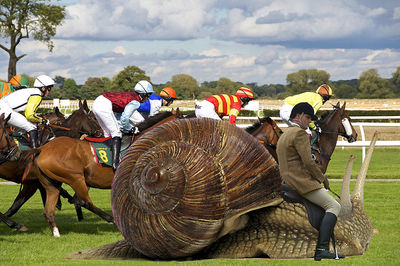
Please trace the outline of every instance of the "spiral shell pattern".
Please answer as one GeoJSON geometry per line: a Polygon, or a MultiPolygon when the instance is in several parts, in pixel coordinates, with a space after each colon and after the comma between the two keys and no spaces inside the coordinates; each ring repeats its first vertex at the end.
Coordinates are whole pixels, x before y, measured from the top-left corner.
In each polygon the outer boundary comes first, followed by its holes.
{"type": "Polygon", "coordinates": [[[278,166],[266,149],[245,131],[226,122],[210,119],[191,118],[172,121],[159,126],[145,134],[130,147],[122,159],[114,179],[111,198],[114,220],[118,228],[125,238],[136,249],[146,256],[154,258],[174,258],[188,256],[196,253],[216,240],[226,220],[230,218],[267,205],[279,198],[281,181],[278,166]]]}

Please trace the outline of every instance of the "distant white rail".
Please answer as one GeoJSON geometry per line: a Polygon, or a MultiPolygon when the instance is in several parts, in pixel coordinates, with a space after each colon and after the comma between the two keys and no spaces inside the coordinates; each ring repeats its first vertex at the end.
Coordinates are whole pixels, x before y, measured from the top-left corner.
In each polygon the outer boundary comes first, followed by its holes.
{"type": "MultiPolygon", "coordinates": [[[[337,142],[337,147],[362,147],[362,160],[364,160],[366,152],[366,147],[369,147],[370,142],[365,139],[364,127],[400,127],[400,123],[368,122],[354,122],[351,124],[355,127],[358,126],[360,130],[361,136],[361,140],[351,143],[343,139],[337,142]]],[[[400,147],[400,140],[386,141],[381,141],[377,140],[375,147],[400,147]]],[[[397,116],[379,116],[378,120],[379,119],[398,119],[397,116]]],[[[238,117],[238,119],[250,119],[248,120],[259,119],[256,117],[238,117]]],[[[238,124],[237,127],[246,128],[252,124],[238,124]]],[[[279,123],[278,126],[282,128],[288,127],[287,124],[279,123]]],[[[361,119],[367,119],[364,117],[351,117],[352,120],[356,120],[356,118],[361,119]]],[[[274,120],[283,120],[279,117],[270,117],[274,120]]]]}

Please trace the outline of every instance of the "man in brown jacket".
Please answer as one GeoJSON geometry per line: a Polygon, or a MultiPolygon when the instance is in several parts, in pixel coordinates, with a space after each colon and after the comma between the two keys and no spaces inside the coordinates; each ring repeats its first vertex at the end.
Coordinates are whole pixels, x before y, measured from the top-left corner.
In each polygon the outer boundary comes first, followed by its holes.
{"type": "MultiPolygon", "coordinates": [[[[312,106],[305,102],[295,104],[289,117],[294,126],[290,126],[279,139],[277,146],[277,152],[280,170],[283,182],[293,188],[301,195],[308,200],[320,206],[326,210],[320,226],[318,241],[315,253],[314,259],[318,261],[322,259],[335,259],[336,255],[329,252],[329,241],[333,232],[341,206],[328,192],[329,186],[329,182],[312,158],[311,155],[309,140],[306,130],[310,122],[317,119],[314,113],[312,106]],[[325,188],[320,187],[322,182],[325,188]]],[[[345,258],[342,254],[338,258],[345,258]]]]}

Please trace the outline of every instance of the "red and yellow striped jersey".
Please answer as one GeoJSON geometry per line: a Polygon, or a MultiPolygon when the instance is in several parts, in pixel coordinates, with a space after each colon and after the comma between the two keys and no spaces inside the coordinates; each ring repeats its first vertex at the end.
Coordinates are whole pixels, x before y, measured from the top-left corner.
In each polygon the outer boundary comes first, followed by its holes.
{"type": "Polygon", "coordinates": [[[217,113],[220,117],[227,115],[229,116],[229,121],[231,124],[235,124],[236,118],[239,113],[241,109],[241,101],[239,97],[231,95],[225,94],[220,94],[218,95],[214,95],[206,98],[205,100],[211,102],[214,106],[217,113]]]}

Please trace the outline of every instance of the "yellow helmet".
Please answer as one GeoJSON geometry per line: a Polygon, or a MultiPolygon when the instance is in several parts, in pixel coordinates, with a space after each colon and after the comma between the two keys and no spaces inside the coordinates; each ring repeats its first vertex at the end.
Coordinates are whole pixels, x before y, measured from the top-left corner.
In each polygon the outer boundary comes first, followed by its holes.
{"type": "Polygon", "coordinates": [[[316,93],[320,94],[322,96],[334,96],[334,95],[330,86],[326,84],[322,84],[316,91],[316,93]]]}
{"type": "Polygon", "coordinates": [[[254,99],[254,95],[251,89],[247,87],[242,87],[238,89],[235,95],[235,96],[239,97],[243,97],[247,98],[254,99]]]}

